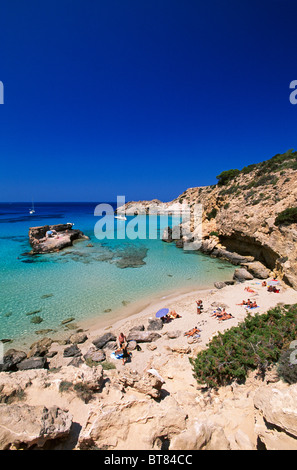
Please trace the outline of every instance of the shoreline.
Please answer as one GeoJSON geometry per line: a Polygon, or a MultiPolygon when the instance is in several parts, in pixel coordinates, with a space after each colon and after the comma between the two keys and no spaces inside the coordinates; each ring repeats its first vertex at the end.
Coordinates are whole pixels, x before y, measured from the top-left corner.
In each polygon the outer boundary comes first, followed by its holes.
{"type": "MultiPolygon", "coordinates": [[[[190,286],[171,291],[166,291],[151,295],[102,315],[71,321],[72,327],[68,329],[61,324],[59,330],[37,335],[33,333],[25,338],[14,339],[11,343],[4,344],[4,350],[19,348],[28,352],[32,344],[40,341],[44,338],[51,338],[53,342],[52,350],[62,350],[63,346],[59,345],[57,349],[58,343],[67,340],[78,331],[86,333],[88,338],[85,344],[79,345],[84,355],[86,348],[92,346],[92,341],[97,337],[111,331],[117,335],[122,331],[126,336],[132,328],[141,324],[147,328],[150,319],[154,319],[157,311],[162,308],[168,308],[177,312],[182,317],[164,325],[163,329],[159,332],[163,337],[168,332],[173,331],[177,328],[183,333],[196,326],[202,330],[199,344],[204,347],[215,334],[236,325],[245,319],[248,313],[264,313],[271,308],[275,307],[278,303],[297,303],[297,291],[281,282],[281,292],[277,294],[267,292],[267,288],[261,286],[262,280],[255,278],[249,281],[239,282],[219,289],[214,286],[190,286]],[[233,318],[220,322],[214,317],[210,316],[215,309],[215,304],[225,306],[228,313],[232,314],[233,318]],[[259,308],[249,312],[245,307],[237,305],[248,298],[257,301],[259,308]],[[197,316],[195,300],[202,299],[204,306],[203,312],[197,316]],[[256,293],[245,292],[246,287],[252,288],[256,293]]],[[[55,359],[50,361],[50,367],[53,362],[55,367],[64,363],[60,356],[58,363],[55,359]]],[[[184,346],[187,342],[183,334],[177,343],[184,346]]],[[[138,363],[138,369],[143,367],[138,363]]]]}
{"type": "Polygon", "coordinates": [[[91,334],[95,331],[108,330],[118,323],[123,324],[133,318],[138,319],[136,317],[145,315],[145,311],[156,311],[169,301],[173,301],[177,298],[184,296],[190,295],[195,292],[209,291],[216,288],[214,286],[199,286],[195,289],[193,285],[185,287],[173,290],[165,290],[157,294],[151,293],[151,294],[131,303],[101,314],[93,315],[91,317],[79,319],[74,318],[74,320],[68,323],[77,326],[73,329],[69,329],[64,325],[59,324],[56,328],[43,334],[37,334],[36,332],[28,333],[21,337],[12,339],[11,342],[4,343],[4,350],[15,348],[20,348],[28,350],[32,344],[41,340],[45,337],[51,337],[54,342],[62,341],[68,338],[78,330],[82,330],[91,334]]]}
{"type": "MultiPolygon", "coordinates": [[[[87,335],[87,340],[78,346],[83,357],[90,349],[94,349],[93,341],[110,331],[117,336],[122,332],[127,336],[132,328],[143,325],[146,332],[150,319],[155,319],[156,312],[161,308],[166,307],[177,312],[181,317],[164,324],[162,329],[154,332],[159,336],[152,342],[141,343],[139,351],[133,349],[131,359],[123,366],[122,361],[111,357],[112,350],[106,345],[103,349],[106,355],[106,361],[113,363],[116,369],[120,371],[126,370],[135,371],[141,374],[152,367],[162,374],[166,369],[166,365],[170,366],[169,376],[175,377],[174,366],[174,357],[183,363],[182,372],[191,387],[195,386],[189,358],[197,355],[199,351],[205,348],[214,336],[241,323],[248,314],[263,314],[280,303],[285,304],[297,304],[297,291],[281,283],[280,293],[268,292],[259,279],[248,281],[227,286],[221,289],[213,288],[204,289],[187,292],[180,292],[176,295],[162,297],[122,318],[117,318],[114,322],[110,319],[103,324],[100,320],[81,324],[83,330],[87,335]],[[231,313],[233,317],[225,321],[220,321],[212,314],[218,306],[225,306],[227,312],[231,313]],[[257,301],[259,308],[250,310],[243,306],[239,305],[243,299],[249,299],[257,301]],[[200,329],[199,337],[194,340],[183,334],[195,327],[200,329]],[[204,308],[201,314],[197,314],[196,303],[198,299],[202,299],[204,308]],[[255,293],[247,292],[246,288],[252,289],[255,293]]],[[[71,362],[72,358],[64,358],[63,353],[65,346],[54,341],[49,350],[58,353],[49,362],[50,368],[56,368],[67,365],[71,362]]]]}

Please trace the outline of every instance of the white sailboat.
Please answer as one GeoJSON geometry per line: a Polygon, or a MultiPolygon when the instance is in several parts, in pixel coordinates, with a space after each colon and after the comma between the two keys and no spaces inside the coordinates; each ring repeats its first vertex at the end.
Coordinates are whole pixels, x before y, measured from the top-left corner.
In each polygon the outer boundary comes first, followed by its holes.
{"type": "Polygon", "coordinates": [[[31,209],[29,209],[30,216],[31,214],[32,216],[35,212],[33,199],[32,201],[32,205],[31,209]]]}
{"type": "Polygon", "coordinates": [[[115,218],[121,220],[127,220],[127,217],[123,215],[116,215],[115,218]]]}

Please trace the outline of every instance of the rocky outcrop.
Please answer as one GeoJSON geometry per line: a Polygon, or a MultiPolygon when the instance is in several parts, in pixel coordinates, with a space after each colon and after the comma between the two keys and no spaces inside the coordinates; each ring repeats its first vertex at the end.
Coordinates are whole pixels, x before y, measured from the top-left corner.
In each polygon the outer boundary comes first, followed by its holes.
{"type": "Polygon", "coordinates": [[[142,373],[129,369],[104,371],[100,364],[90,367],[83,363],[79,368],[70,366],[55,370],[39,370],[17,371],[12,374],[0,373],[0,449],[61,448],[93,449],[120,450],[235,450],[280,449],[297,450],[297,426],[296,415],[297,385],[289,385],[280,381],[274,369],[268,371],[264,379],[254,371],[249,375],[245,384],[234,383],[216,390],[206,389],[186,379],[188,373],[191,378],[191,368],[188,357],[184,357],[184,352],[172,347],[173,352],[165,358],[154,356],[154,364],[142,373]],[[71,423],[81,423],[79,435],[75,434],[76,427],[71,423]]]}
{"type": "MultiPolygon", "coordinates": [[[[287,223],[275,223],[278,214],[288,208],[297,207],[297,186],[296,153],[288,152],[283,155],[278,155],[269,160],[256,164],[237,172],[230,179],[225,179],[219,184],[211,186],[190,188],[171,202],[159,203],[158,214],[166,214],[186,208],[190,209],[192,216],[191,221],[183,223],[179,242],[173,237],[171,228],[165,230],[162,239],[166,242],[176,241],[177,246],[186,248],[185,241],[191,232],[194,240],[199,239],[202,223],[202,239],[199,249],[204,253],[227,260],[236,265],[244,265],[252,275],[260,279],[266,279],[271,272],[297,290],[297,224],[293,222],[287,223]],[[200,204],[203,208],[202,219],[197,221],[194,216],[195,210],[200,204]],[[261,263],[266,269],[253,265],[254,261],[261,263]]],[[[151,213],[150,208],[157,212],[158,201],[129,202],[117,211],[134,215],[137,206],[146,213],[151,213]]]]}
{"type": "Polygon", "coordinates": [[[77,229],[73,229],[73,224],[69,223],[67,224],[49,225],[37,227],[33,227],[29,229],[29,241],[32,248],[31,254],[38,254],[56,252],[73,245],[73,242],[79,240],[88,240],[89,238],[83,234],[84,233],[77,229]],[[47,234],[48,232],[54,232],[48,236],[47,234]]]}
{"type": "Polygon", "coordinates": [[[0,404],[0,450],[21,449],[28,449],[36,447],[43,447],[47,441],[60,439],[68,436],[72,423],[72,417],[68,412],[55,407],[48,408],[41,406],[30,406],[25,404],[21,405],[16,404],[10,405],[6,405],[0,404]]]}

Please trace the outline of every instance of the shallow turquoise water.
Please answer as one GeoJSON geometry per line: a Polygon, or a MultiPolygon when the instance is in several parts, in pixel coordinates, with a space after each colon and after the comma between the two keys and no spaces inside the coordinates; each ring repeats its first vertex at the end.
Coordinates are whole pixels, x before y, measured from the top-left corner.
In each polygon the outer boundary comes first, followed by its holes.
{"type": "MultiPolygon", "coordinates": [[[[94,216],[95,204],[64,204],[36,204],[36,214],[30,217],[27,204],[0,204],[0,338],[16,338],[32,336],[36,330],[52,328],[57,329],[64,318],[74,317],[77,321],[101,315],[108,315],[104,310],[115,309],[146,297],[193,286],[198,289],[204,287],[212,286],[214,281],[231,279],[235,267],[216,259],[212,259],[196,252],[184,251],[161,241],[159,236],[167,222],[161,220],[156,234],[159,238],[151,240],[97,240],[94,234],[94,227],[99,218],[94,216]],[[75,246],[57,254],[48,254],[32,258],[25,254],[30,248],[28,241],[28,231],[30,226],[34,226],[70,222],[89,236],[91,240],[78,242],[75,246]],[[37,325],[31,323],[32,318],[37,315],[44,321],[37,325]],[[124,267],[131,262],[141,265],[137,267],[124,267]],[[86,247],[91,242],[93,247],[86,247]],[[34,311],[39,313],[29,315],[34,311]]],[[[126,224],[122,221],[118,224],[126,224]]]]}

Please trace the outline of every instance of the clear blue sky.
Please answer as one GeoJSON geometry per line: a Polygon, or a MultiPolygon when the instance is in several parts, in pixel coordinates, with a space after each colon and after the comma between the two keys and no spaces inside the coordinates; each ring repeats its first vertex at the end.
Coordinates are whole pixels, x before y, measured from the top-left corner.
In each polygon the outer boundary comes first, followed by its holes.
{"type": "Polygon", "coordinates": [[[5,103],[0,106],[0,201],[68,201],[111,201],[124,194],[128,200],[158,198],[169,201],[189,187],[216,183],[216,175],[226,169],[239,168],[297,147],[297,107],[289,103],[289,83],[297,78],[297,0],[0,0],[0,80],[4,83],[5,103]]]}

